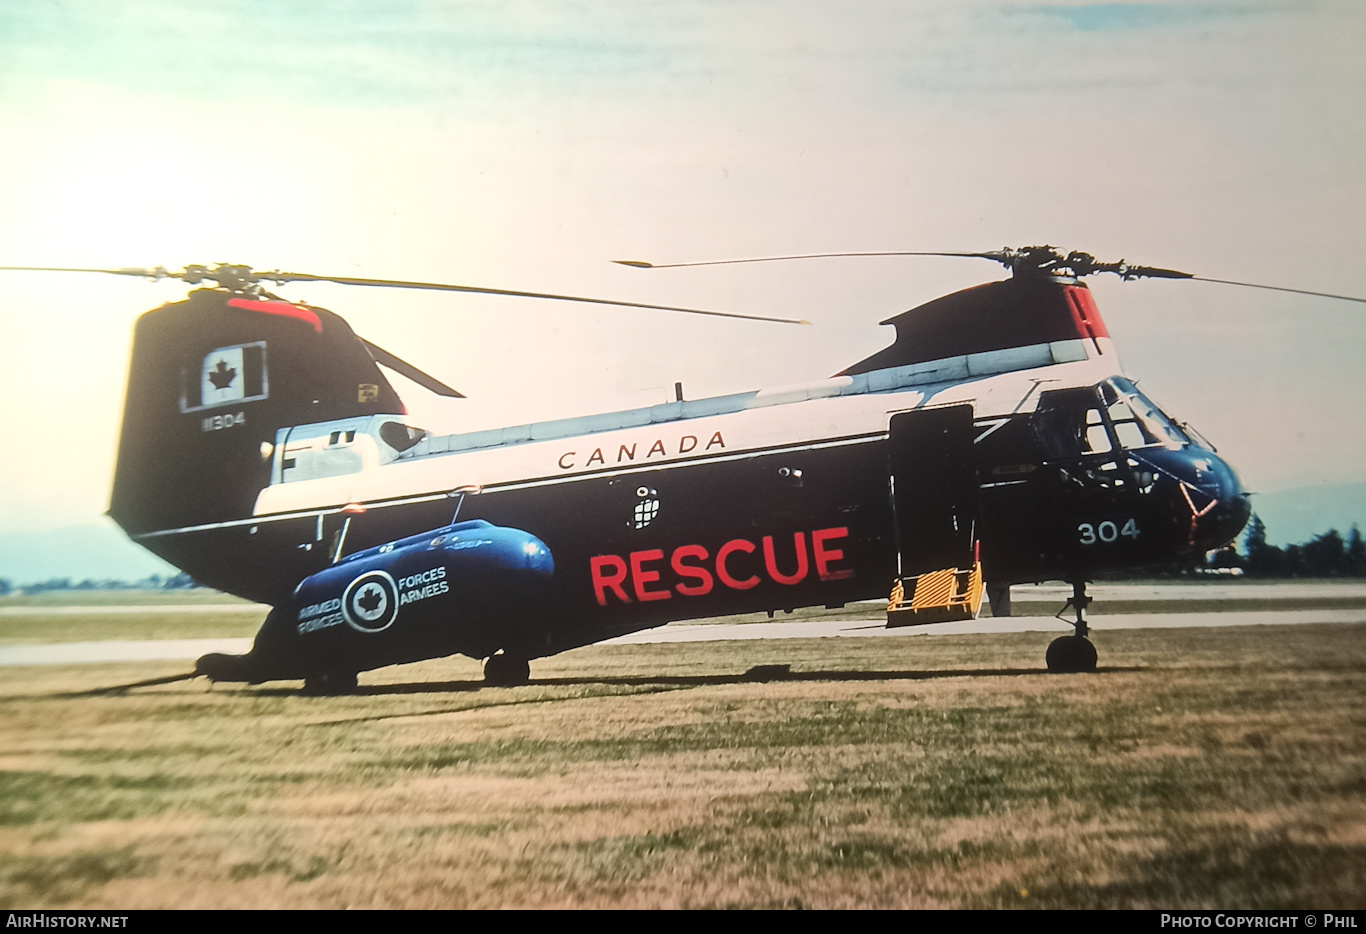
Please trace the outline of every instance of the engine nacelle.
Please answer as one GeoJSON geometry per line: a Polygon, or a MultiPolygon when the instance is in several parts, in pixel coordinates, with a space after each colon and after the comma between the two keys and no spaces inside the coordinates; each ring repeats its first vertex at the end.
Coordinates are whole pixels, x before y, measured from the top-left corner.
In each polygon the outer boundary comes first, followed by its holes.
{"type": "Polygon", "coordinates": [[[198,671],[214,680],[254,682],[349,673],[458,653],[482,658],[518,643],[518,618],[553,578],[554,558],[541,540],[521,530],[495,526],[484,520],[470,520],[360,551],[301,581],[290,600],[275,607],[258,633],[252,652],[245,656],[209,655],[199,660],[198,671]]]}

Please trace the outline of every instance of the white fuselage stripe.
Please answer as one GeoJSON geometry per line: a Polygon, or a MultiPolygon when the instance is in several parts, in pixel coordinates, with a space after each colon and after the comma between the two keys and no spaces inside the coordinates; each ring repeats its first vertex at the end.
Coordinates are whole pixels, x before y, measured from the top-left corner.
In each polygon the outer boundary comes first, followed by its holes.
{"type": "MultiPolygon", "coordinates": [[[[592,479],[604,479],[636,473],[734,461],[765,455],[791,453],[869,443],[885,440],[886,433],[800,445],[785,446],[698,457],[689,459],[556,477],[546,477],[505,484],[491,484],[477,492],[504,492],[555,485],[592,479]]],[[[318,518],[342,513],[349,507],[358,506],[366,511],[391,507],[454,499],[464,495],[477,495],[472,490],[456,490],[421,494],[394,499],[338,503],[325,507],[255,516],[250,518],[147,532],[129,536],[137,540],[180,534],[231,528],[305,518],[318,518]]]]}
{"type": "Polygon", "coordinates": [[[701,463],[712,464],[752,458],[758,456],[791,453],[875,442],[887,439],[886,432],[849,438],[796,445],[777,446],[751,449],[723,455],[715,455],[671,461],[664,461],[625,468],[617,468],[557,477],[546,477],[508,484],[488,484],[482,492],[515,490],[561,484],[591,478],[608,478],[636,473],[697,465],[701,463]]]}
{"type": "Polygon", "coordinates": [[[378,506],[412,501],[414,495],[444,495],[461,487],[490,491],[523,489],[561,484],[589,477],[613,477],[672,467],[736,461],[770,453],[796,452],[885,439],[893,413],[958,404],[972,404],[977,418],[1003,418],[1028,409],[1028,400],[1037,400],[1040,379],[1058,386],[1088,386],[1118,372],[1114,354],[1102,357],[1008,373],[890,391],[853,393],[806,399],[653,424],[630,425],[572,436],[522,440],[499,445],[408,456],[350,472],[271,484],[262,490],[255,505],[256,517],[316,514],[337,504],[360,503],[378,506]]]}

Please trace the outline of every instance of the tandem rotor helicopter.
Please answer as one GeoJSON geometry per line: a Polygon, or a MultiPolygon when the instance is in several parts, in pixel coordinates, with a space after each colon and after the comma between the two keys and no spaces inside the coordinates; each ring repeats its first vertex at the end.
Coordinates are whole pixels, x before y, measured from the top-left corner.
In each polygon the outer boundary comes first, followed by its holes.
{"type": "Polygon", "coordinates": [[[1093,671],[1098,657],[1088,637],[1086,583],[1100,572],[1160,564],[1220,547],[1234,540],[1250,515],[1249,498],[1232,469],[1193,429],[1170,418],[1125,376],[1084,277],[1107,271],[1123,278],[1199,276],[1033,247],[978,253],[822,254],[976,257],[1004,264],[1011,276],[945,296],[883,321],[895,327],[894,343],[826,380],[784,387],[488,430],[438,436],[412,424],[383,367],[445,397],[460,393],[353,332],[340,315],[273,295],[262,284],[306,281],[531,297],[748,318],[757,316],[469,286],[253,271],[243,266],[52,271],[171,277],[205,287],[140,317],[136,325],[110,514],[132,539],[208,586],[273,606],[248,654],[203,656],[194,674],[232,683],[298,679],[319,694],[354,690],[359,671],[455,654],[483,659],[487,684],[506,685],[528,681],[530,660],[676,620],[887,599],[888,627],[975,617],[986,594],[999,612],[1008,612],[1009,585],[1054,579],[1071,583],[1074,634],[1054,640],[1045,657],[1050,671],[1093,671]]]}

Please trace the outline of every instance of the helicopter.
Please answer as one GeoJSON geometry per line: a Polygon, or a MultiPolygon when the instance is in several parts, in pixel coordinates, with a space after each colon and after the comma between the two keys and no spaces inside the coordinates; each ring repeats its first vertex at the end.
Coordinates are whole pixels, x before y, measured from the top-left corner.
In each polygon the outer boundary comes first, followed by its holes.
{"type": "MultiPolygon", "coordinates": [[[[1003,616],[1014,584],[1060,579],[1072,585],[1073,634],[1055,639],[1045,654],[1050,672],[1092,671],[1098,656],[1088,636],[1086,584],[1098,574],[1200,556],[1233,541],[1251,515],[1250,499],[1234,471],[1194,429],[1170,417],[1125,375],[1085,276],[1201,278],[1042,246],[975,253],[820,254],[961,256],[1000,262],[1011,275],[930,301],[882,322],[896,328],[894,343],[822,381],[646,407],[444,436],[414,426],[383,368],[441,396],[461,397],[455,389],[355,333],[339,314],[268,293],[263,284],[305,281],[505,295],[746,318],[760,316],[458,285],[253,271],[246,266],[81,270],[212,284],[138,318],[109,515],[137,542],[201,583],[272,607],[248,654],[203,656],[194,673],[222,683],[300,680],[314,694],[353,691],[360,671],[457,654],[483,660],[487,685],[525,684],[532,660],[678,620],[886,599],[888,627],[975,618],[985,598],[1003,616]]],[[[805,256],[671,264],[621,261],[639,269],[809,259],[805,256]]]]}

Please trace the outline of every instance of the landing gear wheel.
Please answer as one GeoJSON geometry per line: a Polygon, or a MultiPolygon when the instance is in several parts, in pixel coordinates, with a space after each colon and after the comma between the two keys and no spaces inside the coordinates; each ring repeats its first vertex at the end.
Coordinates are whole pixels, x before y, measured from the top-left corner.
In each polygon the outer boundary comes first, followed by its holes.
{"type": "Polygon", "coordinates": [[[305,678],[305,693],[317,696],[334,696],[354,693],[358,686],[357,674],[353,672],[321,672],[305,678]]]}
{"type": "Polygon", "coordinates": [[[1046,653],[1047,670],[1052,673],[1068,673],[1095,672],[1097,664],[1097,652],[1093,644],[1083,636],[1073,635],[1056,638],[1049,646],[1046,653]]]}
{"type": "Polygon", "coordinates": [[[485,662],[484,677],[486,686],[516,686],[528,683],[530,672],[527,660],[501,653],[489,657],[485,662]]]}

